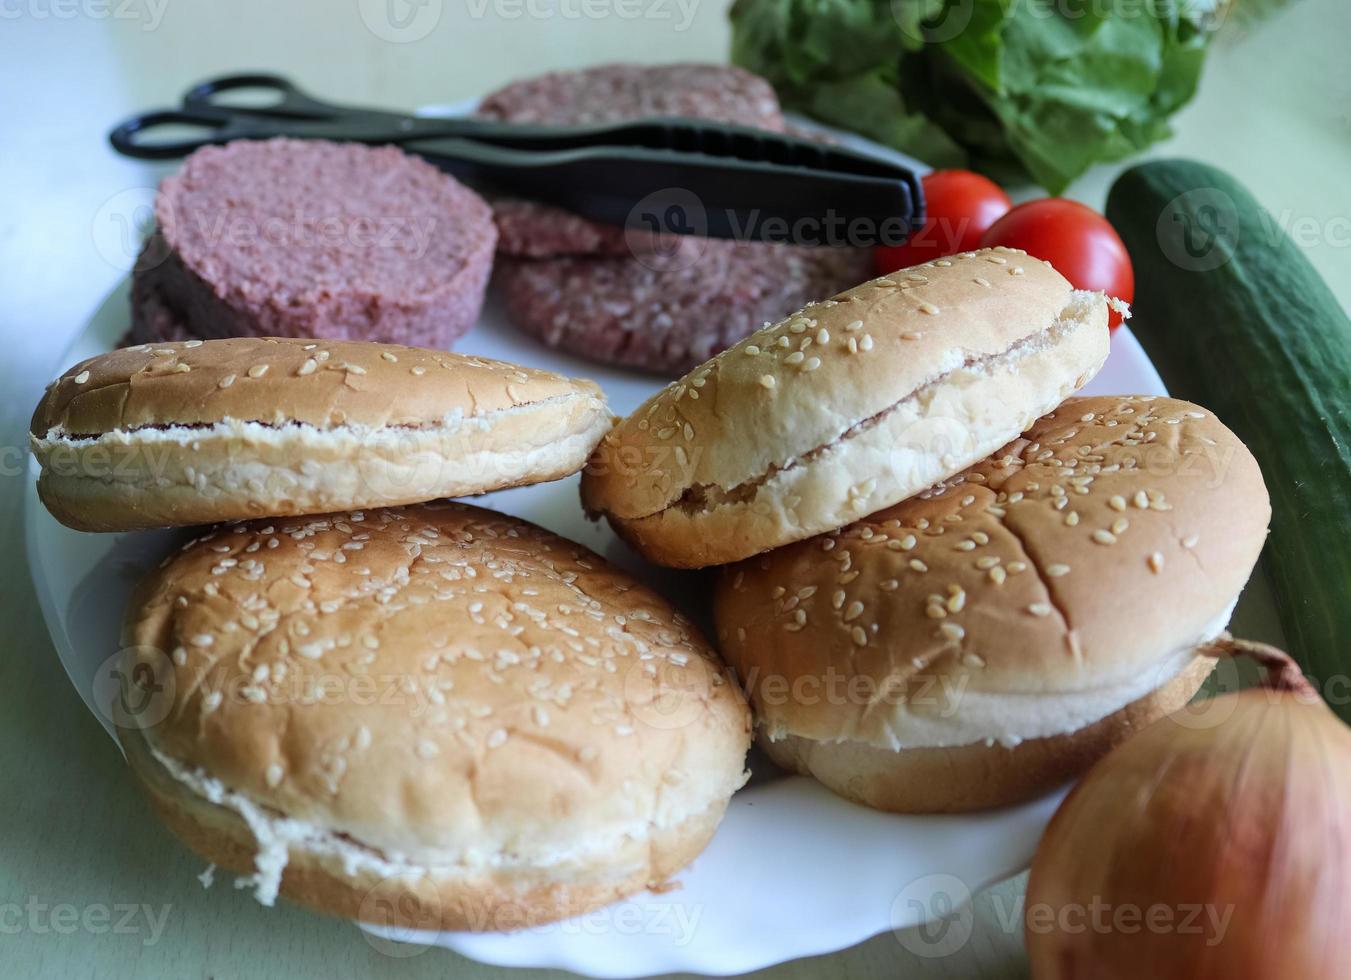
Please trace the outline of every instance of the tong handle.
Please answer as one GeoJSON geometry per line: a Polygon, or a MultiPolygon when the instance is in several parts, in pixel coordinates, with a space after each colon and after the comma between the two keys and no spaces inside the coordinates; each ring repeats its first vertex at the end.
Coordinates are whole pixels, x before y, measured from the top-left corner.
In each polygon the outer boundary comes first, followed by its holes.
{"type": "Polygon", "coordinates": [[[201,147],[241,139],[261,139],[284,136],[395,144],[418,135],[457,131],[452,121],[425,119],[393,112],[327,103],[313,97],[283,76],[265,73],[246,73],[217,77],[198,84],[185,93],[179,108],[153,111],[132,116],[113,128],[109,141],[119,153],[139,159],[170,159],[184,156],[201,147]],[[187,125],[206,132],[171,140],[155,140],[167,127],[187,125]],[[266,96],[266,100],[253,105],[241,105],[222,97],[244,92],[266,96]]]}
{"type": "Polygon", "coordinates": [[[303,118],[204,106],[199,108],[160,110],[135,115],[118,124],[109,134],[110,143],[117,152],[128,157],[155,160],[181,158],[202,147],[243,139],[256,140],[283,137],[383,144],[402,144],[409,140],[440,135],[458,135],[461,127],[455,121],[400,117],[383,120],[342,116],[329,119],[303,118]],[[186,138],[172,140],[156,139],[167,127],[184,125],[206,131],[186,138]]]}
{"type": "Polygon", "coordinates": [[[431,139],[411,142],[404,146],[454,175],[528,197],[543,199],[595,221],[653,231],[745,240],[800,240],[804,236],[822,244],[898,245],[923,222],[923,198],[918,176],[901,174],[896,165],[877,160],[883,172],[875,174],[816,170],[805,166],[642,147],[605,145],[546,152],[499,146],[474,139],[431,139]],[[848,227],[850,220],[872,215],[869,228],[848,227]],[[756,208],[748,210],[745,201],[756,201],[756,208]]]}
{"type": "Polygon", "coordinates": [[[119,154],[138,159],[159,160],[179,158],[207,145],[227,142],[232,139],[253,137],[258,127],[243,124],[233,114],[207,109],[167,109],[137,114],[119,123],[109,134],[109,142],[119,154]],[[206,130],[206,134],[171,140],[159,140],[147,137],[163,130],[183,126],[191,127],[198,130],[206,130]]]}
{"type": "Polygon", "coordinates": [[[918,225],[924,209],[919,177],[907,167],[863,153],[782,134],[681,118],[657,118],[582,126],[532,126],[469,118],[437,119],[327,103],[310,96],[284,77],[265,72],[222,76],[196,85],[184,95],[180,108],[135,115],[114,128],[109,139],[117,152],[144,159],[178,158],[204,145],[281,136],[402,145],[456,175],[494,182],[507,190],[556,203],[597,221],[714,237],[771,240],[771,229],[812,221],[870,218],[876,244],[895,244],[918,225]],[[206,131],[190,138],[156,142],[147,136],[169,125],[190,125],[206,131]],[[237,96],[246,91],[266,96],[264,103],[239,105],[237,96]],[[883,220],[892,221],[892,234],[882,231],[883,220]]]}
{"type": "Polygon", "coordinates": [[[353,109],[322,102],[306,93],[284,76],[267,73],[242,73],[209,79],[194,86],[182,98],[182,108],[187,111],[202,110],[216,110],[244,115],[259,115],[264,117],[303,120],[330,120],[353,114],[353,109]],[[269,96],[270,101],[256,105],[243,105],[222,100],[218,97],[226,93],[237,93],[251,91],[269,96]]]}
{"type": "MultiPolygon", "coordinates": [[[[880,176],[899,176],[903,168],[892,162],[844,148],[781,133],[681,117],[652,117],[633,121],[577,126],[550,126],[511,124],[471,118],[444,121],[457,124],[452,135],[463,136],[501,147],[540,152],[595,148],[639,148],[679,154],[700,154],[725,159],[880,176]]],[[[432,130],[425,135],[438,135],[432,130]]]]}

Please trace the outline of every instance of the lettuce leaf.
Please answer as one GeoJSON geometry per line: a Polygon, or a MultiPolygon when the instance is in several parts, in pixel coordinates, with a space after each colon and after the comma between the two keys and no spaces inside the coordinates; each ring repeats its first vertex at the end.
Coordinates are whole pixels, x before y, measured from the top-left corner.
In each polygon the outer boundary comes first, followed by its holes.
{"type": "Polygon", "coordinates": [[[1222,16],[1224,0],[735,0],[731,10],[734,61],[769,78],[789,107],[857,131],[940,166],[972,166],[1004,179],[1025,174],[1056,194],[1092,164],[1128,156],[1169,135],[1168,120],[1195,92],[1212,26],[1222,16]]]}

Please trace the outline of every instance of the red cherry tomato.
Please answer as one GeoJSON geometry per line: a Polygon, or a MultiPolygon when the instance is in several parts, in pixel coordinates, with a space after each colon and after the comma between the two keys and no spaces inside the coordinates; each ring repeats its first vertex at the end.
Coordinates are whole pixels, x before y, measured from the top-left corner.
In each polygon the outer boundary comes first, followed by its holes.
{"type": "MultiPolygon", "coordinates": [[[[1018,205],[990,226],[980,239],[981,248],[999,245],[1021,249],[1050,263],[1078,289],[1101,290],[1128,303],[1133,299],[1134,277],[1129,255],[1121,239],[1107,220],[1094,210],[1076,201],[1060,198],[1045,198],[1018,205]]],[[[1121,315],[1112,310],[1109,322],[1113,329],[1121,323],[1121,315]]]]}
{"type": "Polygon", "coordinates": [[[926,220],[922,228],[904,244],[897,246],[879,246],[875,251],[875,264],[879,275],[948,255],[976,248],[980,237],[993,222],[1009,210],[1011,202],[1006,193],[996,184],[982,175],[964,170],[939,170],[924,176],[922,182],[926,205],[926,220]]]}

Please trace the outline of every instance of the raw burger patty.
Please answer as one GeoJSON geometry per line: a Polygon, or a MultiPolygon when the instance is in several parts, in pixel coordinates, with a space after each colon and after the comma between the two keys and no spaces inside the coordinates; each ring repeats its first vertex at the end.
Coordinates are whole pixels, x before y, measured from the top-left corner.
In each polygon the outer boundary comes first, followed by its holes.
{"type": "MultiPolygon", "coordinates": [[[[868,251],[686,238],[669,257],[670,235],[647,242],[617,226],[601,225],[543,203],[510,200],[493,203],[501,236],[497,279],[514,322],[546,343],[592,359],[672,375],[681,374],[764,324],[867,278],[872,270],[868,251]]],[[[772,89],[763,79],[740,69],[711,65],[686,64],[654,67],[614,65],[573,73],[556,73],[513,84],[484,100],[479,114],[515,122],[562,124],[620,120],[655,115],[683,115],[783,131],[786,126],[772,89]]]]}
{"type": "Polygon", "coordinates": [[[826,297],[871,276],[871,256],[867,250],[818,248],[702,240],[692,246],[704,250],[692,260],[684,252],[668,271],[657,262],[626,258],[572,257],[538,260],[504,257],[498,260],[496,278],[513,321],[544,342],[591,359],[673,375],[681,375],[770,321],[776,320],[812,301],[826,297]]]}
{"type": "Polygon", "coordinates": [[[650,249],[649,238],[637,230],[627,231],[623,226],[597,223],[553,205],[531,200],[508,198],[494,198],[491,202],[498,231],[498,252],[503,256],[542,258],[575,255],[627,256],[650,249]]]}
{"type": "Polygon", "coordinates": [[[480,116],[514,122],[559,125],[598,123],[654,116],[694,117],[778,131],[785,125],[776,95],[767,81],[748,71],[731,66],[697,63],[679,63],[653,66],[614,63],[583,70],[554,72],[515,82],[483,98],[476,113],[480,116]]]}
{"type": "MultiPolygon", "coordinates": [[[[653,116],[692,117],[780,132],[786,127],[776,95],[767,81],[742,69],[724,65],[683,63],[657,66],[614,64],[573,72],[556,72],[513,83],[484,98],[477,111],[478,116],[511,122],[556,125],[615,122],[653,116]]],[[[590,254],[623,256],[645,247],[640,233],[629,234],[627,242],[623,227],[595,223],[557,207],[533,201],[502,198],[492,201],[500,235],[498,249],[502,254],[535,257],[590,254]]]]}
{"type": "Polygon", "coordinates": [[[132,278],[132,342],[190,337],[279,336],[367,340],[445,347],[466,331],[478,317],[497,242],[489,206],[476,194],[431,165],[394,147],[278,139],[238,142],[198,150],[160,188],[156,201],[156,230],[147,243],[132,278]]]}

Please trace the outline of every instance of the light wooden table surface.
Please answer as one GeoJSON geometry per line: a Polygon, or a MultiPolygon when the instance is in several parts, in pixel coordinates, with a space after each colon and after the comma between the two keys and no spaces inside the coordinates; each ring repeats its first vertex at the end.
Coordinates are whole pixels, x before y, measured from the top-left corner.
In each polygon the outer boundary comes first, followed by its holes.
{"type": "MultiPolygon", "coordinates": [[[[204,892],[195,878],[201,866],[160,828],[126,778],[118,754],[71,688],[55,658],[25,570],[19,503],[28,415],[65,346],[131,262],[118,224],[154,187],[156,171],[113,156],[103,139],[110,122],[129,112],[174,99],[189,83],[214,73],[251,68],[279,70],[336,99],[399,106],[464,99],[525,73],[610,60],[720,60],[728,47],[724,0],[646,0],[636,5],[577,0],[318,0],[215,2],[187,0],[0,0],[0,494],[0,638],[0,974],[6,977],[237,976],[523,977],[529,974],[490,969],[436,949],[406,959],[382,955],[354,926],[287,907],[266,910],[225,884],[204,892]]],[[[1179,135],[1161,151],[1211,160],[1238,174],[1280,219],[1314,228],[1309,253],[1345,304],[1351,306],[1351,65],[1343,53],[1351,22],[1346,0],[1306,0],[1256,32],[1231,32],[1213,54],[1201,96],[1177,121],[1179,135]]],[[[971,939],[948,957],[928,957],[922,937],[884,935],[839,954],[765,971],[776,978],[915,977],[1015,977],[1026,973],[1016,923],[1020,878],[978,895],[971,939]]],[[[1074,194],[1099,206],[1114,171],[1105,167],[1081,181],[1074,194]]],[[[1242,613],[1263,633],[1262,610],[1242,613]]]]}

